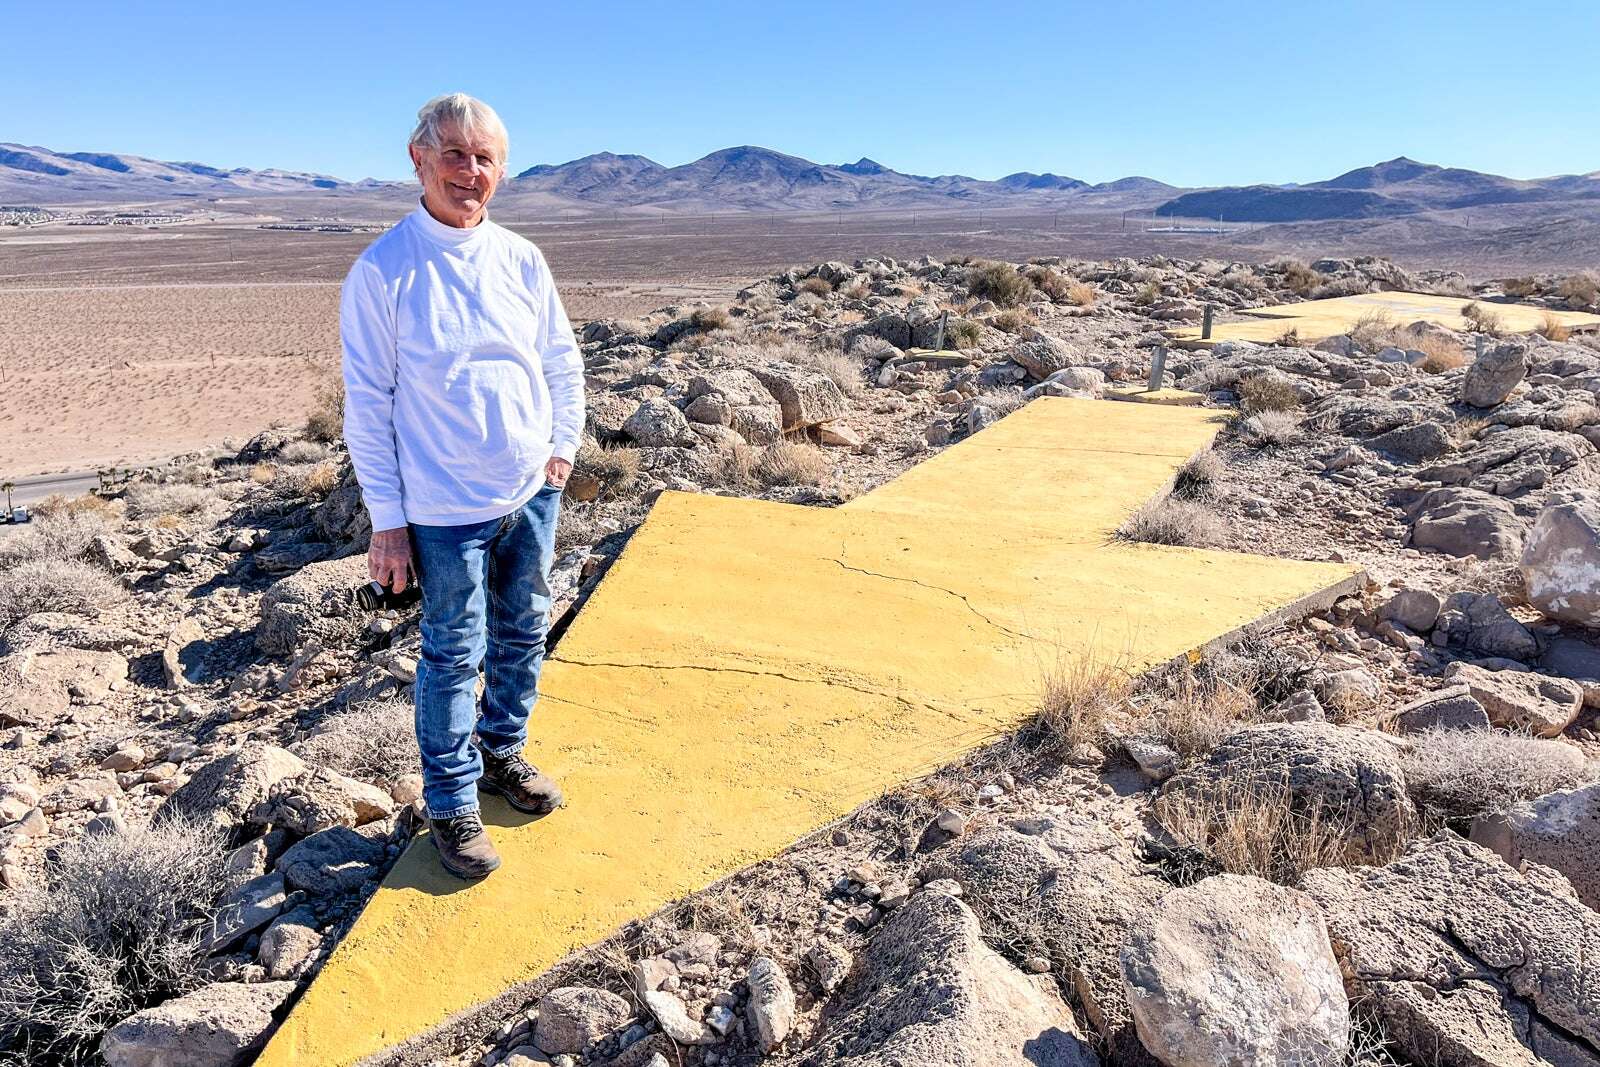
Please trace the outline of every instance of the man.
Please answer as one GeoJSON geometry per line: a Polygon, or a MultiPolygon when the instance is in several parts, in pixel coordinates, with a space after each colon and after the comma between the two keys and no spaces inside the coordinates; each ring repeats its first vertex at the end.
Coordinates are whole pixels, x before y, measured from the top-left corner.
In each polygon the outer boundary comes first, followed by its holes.
{"type": "Polygon", "coordinates": [[[544,815],[562,804],[560,790],[521,756],[543,656],[550,597],[548,583],[560,497],[577,449],[584,421],[583,372],[579,351],[543,255],[533,244],[488,220],[486,208],[504,175],[509,140],[495,111],[463,93],[431,99],[421,110],[408,148],[423,190],[419,206],[360,255],[343,285],[340,318],[346,398],[344,433],[374,529],[368,559],[371,577],[398,592],[416,580],[422,591],[422,653],[415,686],[416,727],[430,827],[444,868],[462,878],[481,878],[501,862],[479,816],[479,791],[501,794],[517,810],[544,815]],[[481,701],[476,695],[480,665],[484,680],[481,701]]]}

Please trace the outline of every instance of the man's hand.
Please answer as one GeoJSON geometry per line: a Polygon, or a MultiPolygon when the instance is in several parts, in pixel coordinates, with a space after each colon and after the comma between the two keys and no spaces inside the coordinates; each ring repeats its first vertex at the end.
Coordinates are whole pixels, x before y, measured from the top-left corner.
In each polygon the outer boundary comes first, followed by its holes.
{"type": "Polygon", "coordinates": [[[548,483],[555,488],[563,488],[572,470],[572,462],[558,457],[552,457],[545,466],[545,476],[548,483]]]}
{"type": "Polygon", "coordinates": [[[368,554],[369,572],[372,579],[398,593],[406,588],[414,573],[408,528],[400,528],[373,532],[368,554]]]}

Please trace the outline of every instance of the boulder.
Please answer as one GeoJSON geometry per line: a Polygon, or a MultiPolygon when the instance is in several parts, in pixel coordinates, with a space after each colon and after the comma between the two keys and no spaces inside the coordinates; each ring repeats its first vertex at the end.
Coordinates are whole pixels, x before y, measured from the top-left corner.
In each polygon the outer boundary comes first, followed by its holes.
{"type": "Polygon", "coordinates": [[[1521,556],[1521,571],[1526,581],[1529,600],[1549,617],[1600,630],[1600,495],[1590,493],[1543,508],[1529,533],[1521,556]]]}
{"type": "Polygon", "coordinates": [[[114,686],[128,680],[128,660],[118,652],[67,648],[42,647],[24,649],[0,660],[0,728],[12,726],[39,726],[53,724],[68,712],[74,703],[98,703],[106,699],[114,686]]]}
{"type": "Polygon", "coordinates": [[[823,1027],[805,1053],[775,1062],[793,1067],[810,1067],[846,1063],[854,1067],[890,1067],[914,1064],[984,1067],[1088,1067],[1100,1063],[1050,979],[1023,974],[984,943],[977,918],[960,900],[940,892],[922,892],[895,911],[879,927],[862,955],[866,980],[846,984],[842,1000],[827,1013],[823,1027]]]}
{"type": "Polygon", "coordinates": [[[1505,401],[1526,376],[1529,368],[1525,346],[1520,344],[1499,344],[1485,350],[1467,370],[1462,380],[1461,397],[1464,403],[1479,408],[1492,408],[1505,401]]]}
{"type": "Polygon", "coordinates": [[[1033,378],[1042,381],[1059,371],[1071,366],[1077,358],[1076,353],[1064,343],[1052,337],[1042,335],[1040,339],[1019,343],[1006,352],[1007,357],[1022,367],[1033,378]]]}
{"type": "Polygon", "coordinates": [[[784,363],[774,363],[751,368],[750,372],[756,377],[780,406],[783,432],[787,432],[812,426],[848,414],[849,410],[848,400],[835,382],[824,374],[784,363]]]}
{"type": "Polygon", "coordinates": [[[302,905],[281,916],[263,933],[258,949],[258,959],[271,979],[289,979],[301,977],[311,966],[322,944],[323,937],[317,928],[316,915],[310,907],[302,905]]]}
{"type": "Polygon", "coordinates": [[[1433,628],[1443,607],[1443,602],[1439,596],[1427,590],[1407,588],[1399,591],[1379,608],[1379,619],[1395,622],[1418,634],[1425,634],[1433,628]]]}
{"type": "Polygon", "coordinates": [[[1218,875],[1166,894],[1133,924],[1119,960],[1140,1039],[1166,1067],[1209,1067],[1227,1063],[1290,1067],[1343,1064],[1350,1031],[1349,1006],[1321,910],[1306,893],[1249,876],[1218,875]]]}
{"type": "Polygon", "coordinates": [[[1528,861],[1557,870],[1567,879],[1579,899],[1589,908],[1600,913],[1600,783],[1558,792],[1516,804],[1506,812],[1479,816],[1472,827],[1471,838],[1520,869],[1528,861]]]}
{"type": "Polygon", "coordinates": [[[217,904],[210,934],[206,941],[207,948],[212,951],[225,948],[241,938],[260,929],[279,915],[287,902],[287,887],[282,873],[272,872],[249,879],[227,894],[217,904]]]}
{"type": "Polygon", "coordinates": [[[715,415],[719,424],[729,426],[744,440],[751,443],[770,443],[781,438],[783,417],[782,408],[756,376],[744,369],[726,369],[692,377],[687,387],[688,407],[685,412],[702,424],[715,415]]]}
{"type": "Polygon", "coordinates": [[[533,1043],[547,1055],[577,1055],[594,1043],[627,1025],[632,1016],[632,1008],[624,998],[603,989],[576,986],[554,988],[539,1000],[533,1043]]]}
{"type": "Polygon", "coordinates": [[[1539,662],[1540,668],[1547,673],[1576,682],[1583,690],[1585,707],[1600,708],[1600,646],[1573,637],[1559,636],[1553,639],[1539,662]]]}
{"type": "Polygon", "coordinates": [[[308,835],[335,826],[355,827],[393,814],[395,805],[389,793],[374,786],[352,779],[326,768],[317,768],[303,774],[278,781],[270,789],[267,797],[253,807],[248,816],[249,821],[256,824],[282,827],[298,835],[308,835]]]}
{"type": "Polygon", "coordinates": [[[387,858],[384,839],[345,827],[333,827],[308,836],[285,851],[276,865],[289,885],[317,897],[334,896],[357,888],[376,873],[376,866],[387,858]]]}
{"type": "Polygon", "coordinates": [[[179,621],[167,635],[163,646],[161,661],[164,685],[170,690],[183,689],[202,680],[201,669],[203,656],[208,646],[206,630],[198,618],[188,614],[179,621]]]}
{"type": "Polygon", "coordinates": [[[226,830],[241,824],[256,805],[267,798],[273,786],[282,780],[306,773],[306,766],[298,757],[284,749],[259,741],[250,741],[237,750],[217,758],[201,768],[167,800],[160,810],[161,816],[183,816],[226,830]]]}
{"type": "Polygon", "coordinates": [[[1449,1067],[1501,1067],[1505,1065],[1592,1065],[1600,1062],[1600,916],[1552,886],[1550,879],[1521,875],[1493,853],[1445,831],[1384,867],[1319,868],[1305,873],[1299,885],[1321,904],[1350,998],[1375,1015],[1383,1033],[1410,1061],[1449,1067]]]}
{"type": "Polygon", "coordinates": [[[1319,676],[1315,682],[1315,695],[1323,706],[1346,711],[1355,711],[1369,706],[1381,696],[1382,687],[1378,679],[1365,669],[1357,667],[1328,672],[1319,676]]]}
{"type": "Polygon", "coordinates": [[[1413,734],[1438,729],[1487,729],[1490,725],[1490,719],[1484,706],[1475,699],[1467,685],[1454,685],[1422,696],[1394,710],[1385,719],[1387,725],[1397,734],[1413,734]]]}
{"type": "Polygon", "coordinates": [[[1452,486],[1465,486],[1498,496],[1507,496],[1546,485],[1554,476],[1571,468],[1595,452],[1595,446],[1581,435],[1529,426],[1486,434],[1479,442],[1446,463],[1419,470],[1416,477],[1424,481],[1435,481],[1452,486]]]}
{"type": "Polygon", "coordinates": [[[622,432],[638,444],[650,447],[666,447],[692,444],[694,438],[684,414],[668,400],[660,397],[654,397],[643,400],[622,425],[622,432]]]}
{"type": "Polygon", "coordinates": [[[249,1062],[264,1043],[274,1023],[274,1014],[295,987],[293,982],[217,983],[135,1014],[107,1030],[98,1049],[108,1067],[231,1067],[249,1062]]]}
{"type": "Polygon", "coordinates": [[[1421,499],[1413,511],[1411,541],[1416,548],[1438,551],[1456,557],[1470,556],[1485,560],[1516,558],[1522,547],[1522,523],[1509,503],[1482,491],[1469,488],[1446,487],[1428,491],[1421,499]]]}
{"type": "Polygon", "coordinates": [[[1185,768],[1167,782],[1156,802],[1158,814],[1170,805],[1227,806],[1241,789],[1258,796],[1286,789],[1291,807],[1300,814],[1320,813],[1350,825],[1352,840],[1364,854],[1383,859],[1404,842],[1416,823],[1416,811],[1406,792],[1400,757],[1393,741],[1376,732],[1339,726],[1325,722],[1263,723],[1232,733],[1204,759],[1185,768]]]}
{"type": "Polygon", "coordinates": [[[1523,671],[1491,671],[1472,664],[1457,661],[1448,667],[1444,676],[1446,681],[1467,687],[1472,697],[1484,707],[1492,723],[1506,729],[1526,730],[1540,737],[1554,737],[1562,733],[1582,709],[1583,693],[1578,683],[1523,671]]]}
{"type": "Polygon", "coordinates": [[[751,963],[746,982],[749,992],[749,998],[746,1005],[746,1020],[753,1032],[758,1045],[764,1053],[769,1053],[786,1040],[795,1022],[796,999],[787,975],[776,961],[768,957],[758,957],[751,963]]]}
{"type": "Polygon", "coordinates": [[[1434,641],[1480,656],[1526,661],[1538,655],[1538,642],[1530,630],[1512,616],[1496,596],[1462,591],[1449,596],[1436,623],[1434,641]]]}
{"type": "Polygon", "coordinates": [[[288,655],[314,637],[330,645],[354,639],[363,624],[353,598],[353,590],[369,581],[366,559],[360,555],[346,558],[310,564],[271,585],[261,598],[261,617],[256,629],[256,646],[268,655],[288,655]]]}
{"type": "Polygon", "coordinates": [[[1428,421],[1387,431],[1373,438],[1368,443],[1369,447],[1389,454],[1406,463],[1417,463],[1432,460],[1454,450],[1454,441],[1449,431],[1438,422],[1428,421]]]}

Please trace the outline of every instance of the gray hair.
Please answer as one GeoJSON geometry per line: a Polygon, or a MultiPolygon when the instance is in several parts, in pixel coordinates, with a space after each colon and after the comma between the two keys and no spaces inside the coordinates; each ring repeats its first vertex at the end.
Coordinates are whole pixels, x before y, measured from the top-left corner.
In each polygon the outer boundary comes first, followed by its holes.
{"type": "Polygon", "coordinates": [[[447,126],[453,126],[468,138],[480,133],[487,134],[501,145],[500,164],[505,165],[509,149],[508,135],[504,125],[494,109],[482,101],[463,93],[458,92],[441,95],[429,100],[419,111],[417,124],[410,137],[409,144],[439,149],[441,145],[441,130],[447,126]]]}

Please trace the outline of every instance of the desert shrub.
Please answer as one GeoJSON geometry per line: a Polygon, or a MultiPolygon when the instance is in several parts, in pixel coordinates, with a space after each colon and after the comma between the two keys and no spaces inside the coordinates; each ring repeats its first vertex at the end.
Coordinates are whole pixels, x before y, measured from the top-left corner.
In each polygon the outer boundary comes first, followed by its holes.
{"type": "Polygon", "coordinates": [[[97,516],[109,525],[115,523],[119,516],[118,510],[114,504],[102,497],[91,493],[73,497],[55,493],[40,500],[32,507],[35,519],[54,518],[61,516],[97,516]]]}
{"type": "Polygon", "coordinates": [[[1013,307],[1025,301],[1033,291],[1033,283],[1010,264],[996,261],[982,261],[969,268],[966,278],[969,294],[975,298],[990,301],[1003,308],[1013,307]]]}
{"type": "Polygon", "coordinates": [[[753,487],[756,483],[754,471],[756,466],[757,451],[748,445],[740,443],[733,443],[716,449],[708,460],[708,467],[715,483],[736,489],[753,487]]]}
{"type": "Polygon", "coordinates": [[[274,463],[268,462],[260,462],[253,465],[249,473],[249,480],[258,485],[270,485],[276,480],[278,469],[274,463]]]}
{"type": "Polygon", "coordinates": [[[1280,334],[1276,340],[1277,344],[1284,347],[1299,347],[1301,343],[1298,326],[1289,326],[1280,334]]]}
{"type": "Polygon", "coordinates": [[[314,501],[324,500],[342,481],[339,465],[330,461],[319,463],[277,468],[273,484],[275,490],[283,496],[314,501]]]}
{"type": "Polygon", "coordinates": [[[1066,302],[1079,307],[1088,307],[1094,302],[1096,294],[1094,287],[1086,282],[1078,281],[1072,281],[1067,288],[1066,302]]]}
{"type": "Polygon", "coordinates": [[[1411,337],[1404,342],[1406,348],[1424,352],[1424,358],[1417,364],[1425,373],[1436,374],[1464,366],[1467,359],[1463,346],[1454,338],[1438,333],[1429,332],[1411,337]]]}
{"type": "Polygon", "coordinates": [[[1022,308],[1013,308],[999,312],[990,319],[990,325],[1003,332],[1010,334],[1017,334],[1026,327],[1036,325],[1038,319],[1029,311],[1022,308]]]}
{"type": "Polygon", "coordinates": [[[1260,277],[1250,270],[1237,270],[1223,275],[1216,281],[1218,286],[1245,296],[1254,296],[1266,293],[1267,287],[1260,277]]]}
{"type": "Polygon", "coordinates": [[[1461,313],[1473,331],[1494,337],[1500,337],[1504,330],[1503,317],[1498,310],[1486,306],[1474,300],[1463,307],[1461,313]]]}
{"type": "Polygon", "coordinates": [[[1572,331],[1553,314],[1547,312],[1542,318],[1537,332],[1547,339],[1553,342],[1564,342],[1570,339],[1572,331]]]}
{"type": "Polygon", "coordinates": [[[223,885],[224,863],[220,837],[210,829],[172,818],[155,827],[78,838],[61,845],[47,865],[43,882],[13,891],[10,913],[0,928],[0,1046],[30,1065],[90,1063],[99,1035],[126,1016],[203,984],[213,902],[223,885]]]}
{"type": "Polygon", "coordinates": [[[279,449],[274,458],[281,463],[289,465],[307,464],[320,462],[328,458],[328,450],[323,444],[310,440],[295,440],[285,444],[279,449]]]}
{"type": "Polygon", "coordinates": [[[201,486],[145,483],[139,483],[129,487],[124,496],[128,517],[135,519],[152,519],[170,516],[182,519],[196,516],[205,512],[217,498],[201,486]]]}
{"type": "Polygon", "coordinates": [[[1107,726],[1124,706],[1131,688],[1131,674],[1124,665],[1101,661],[1089,655],[1074,657],[1061,655],[1054,666],[1044,672],[1040,687],[1039,708],[1021,732],[1025,743],[1071,751],[1083,745],[1101,745],[1108,736],[1107,726]]]}
{"type": "Polygon", "coordinates": [[[752,474],[764,486],[819,486],[831,471],[831,462],[819,448],[800,441],[783,440],[774,443],[761,450],[752,467],[752,474]]]}
{"type": "Polygon", "coordinates": [[[608,532],[599,509],[592,503],[567,502],[563,504],[561,518],[556,531],[555,553],[558,557],[575,548],[594,545],[608,532]]]}
{"type": "Polygon", "coordinates": [[[1325,282],[1325,276],[1320,273],[1297,261],[1287,261],[1281,264],[1284,286],[1297,295],[1307,296],[1317,287],[1325,282]]]}
{"type": "Polygon", "coordinates": [[[1034,265],[1024,269],[1024,275],[1035,288],[1053,302],[1086,306],[1094,300],[1094,288],[1048,266],[1034,265]]]}
{"type": "Polygon", "coordinates": [[[1116,539],[1132,542],[1195,547],[1210,547],[1222,544],[1227,533],[1221,519],[1207,506],[1194,500],[1186,500],[1167,495],[1148,502],[1135,511],[1116,531],[1116,539]]]}
{"type": "Polygon", "coordinates": [[[1538,281],[1532,277],[1524,276],[1505,280],[1501,288],[1507,296],[1523,299],[1536,295],[1540,289],[1538,281]]]}
{"type": "Polygon", "coordinates": [[[832,294],[834,290],[832,283],[825,279],[817,276],[813,276],[800,280],[795,286],[797,293],[809,294],[818,297],[826,297],[832,294]]]}
{"type": "Polygon", "coordinates": [[[971,348],[978,344],[982,336],[982,327],[972,320],[957,318],[948,322],[945,334],[946,347],[961,350],[971,348]]]}
{"type": "Polygon", "coordinates": [[[23,561],[0,572],[0,633],[32,614],[45,611],[66,613],[90,617],[123,599],[125,592],[122,586],[107,573],[87,563],[72,559],[38,558],[23,561]]]}
{"type": "Polygon", "coordinates": [[[1360,316],[1349,332],[1349,336],[1356,347],[1363,352],[1374,353],[1395,343],[1396,326],[1389,313],[1377,310],[1367,312],[1360,316]]]}
{"type": "Polygon", "coordinates": [[[586,443],[579,448],[575,460],[575,468],[594,476],[599,483],[601,497],[616,496],[626,493],[636,482],[641,466],[641,454],[637,448],[626,446],[598,446],[586,443]]]}
{"type": "Polygon", "coordinates": [[[974,401],[974,407],[980,406],[986,409],[997,419],[1002,418],[1026,405],[1027,401],[1023,391],[1019,388],[1000,387],[983,391],[974,401]]]}
{"type": "Polygon", "coordinates": [[[841,349],[819,344],[808,345],[795,341],[791,341],[774,351],[774,356],[821,373],[830,379],[848,396],[858,396],[865,390],[866,384],[862,374],[863,366],[861,359],[845,353],[841,349]]]}
{"type": "Polygon", "coordinates": [[[728,309],[721,307],[701,307],[695,309],[689,316],[689,321],[694,328],[703,332],[728,329],[731,324],[731,319],[728,309]]]}
{"type": "Polygon", "coordinates": [[[871,295],[871,288],[866,278],[858,278],[840,292],[842,296],[850,300],[864,300],[871,295]]]}
{"type": "Polygon", "coordinates": [[[1312,299],[1324,299],[1361,294],[1371,291],[1371,281],[1363,275],[1355,274],[1339,278],[1336,278],[1316,287],[1309,295],[1312,299]]]}
{"type": "Polygon", "coordinates": [[[1217,363],[1210,363],[1201,366],[1182,379],[1180,383],[1181,388],[1202,393],[1223,390],[1233,390],[1240,380],[1239,370],[1235,367],[1217,363]]]}
{"type": "Polygon", "coordinates": [[[322,375],[315,392],[312,410],[308,413],[305,428],[306,435],[313,440],[325,443],[335,441],[342,435],[345,399],[345,386],[340,368],[335,367],[322,375]]]}
{"type": "Polygon", "coordinates": [[[1291,380],[1285,375],[1274,372],[1265,372],[1240,380],[1237,389],[1242,409],[1248,413],[1271,411],[1278,412],[1296,410],[1300,405],[1300,397],[1291,380]]]}
{"type": "Polygon", "coordinates": [[[1489,730],[1431,730],[1414,737],[1412,750],[1404,759],[1406,788],[1421,809],[1445,820],[1467,820],[1477,815],[1505,810],[1516,802],[1571,788],[1594,777],[1580,751],[1562,742],[1489,730]]]}
{"type": "Polygon", "coordinates": [[[1298,805],[1286,777],[1281,781],[1217,781],[1210,788],[1182,790],[1162,795],[1156,802],[1156,819],[1179,845],[1194,852],[1199,865],[1225,873],[1253,875],[1291,886],[1307,871],[1319,867],[1360,865],[1393,857],[1370,857],[1362,829],[1341,812],[1319,804],[1298,805]]]}
{"type": "Polygon", "coordinates": [[[392,784],[407,775],[422,772],[414,729],[415,712],[410,700],[393,698],[359,703],[325,720],[314,734],[294,746],[297,753],[314,765],[328,766],[342,774],[364,781],[392,784]]]}
{"type": "Polygon", "coordinates": [[[1209,498],[1215,495],[1224,473],[1225,465],[1219,453],[1211,449],[1205,449],[1194,454],[1180,468],[1174,478],[1172,495],[1182,500],[1199,500],[1209,498]]]}
{"type": "Polygon", "coordinates": [[[1568,302],[1570,306],[1581,308],[1600,307],[1600,275],[1592,271],[1585,271],[1562,279],[1557,286],[1557,294],[1568,302]]]}
{"type": "Polygon", "coordinates": [[[0,571],[28,561],[49,560],[53,561],[74,560],[82,555],[93,538],[111,532],[112,522],[102,512],[91,510],[62,510],[35,518],[28,526],[0,538],[0,571]]]}
{"type": "Polygon", "coordinates": [[[1287,411],[1263,411],[1245,418],[1240,425],[1240,435],[1247,444],[1259,449],[1286,447],[1298,441],[1302,434],[1298,417],[1287,411]]]}
{"type": "Polygon", "coordinates": [[[1154,304],[1162,298],[1162,292],[1160,284],[1157,280],[1151,280],[1140,285],[1132,298],[1134,303],[1139,306],[1149,306],[1154,304]]]}

